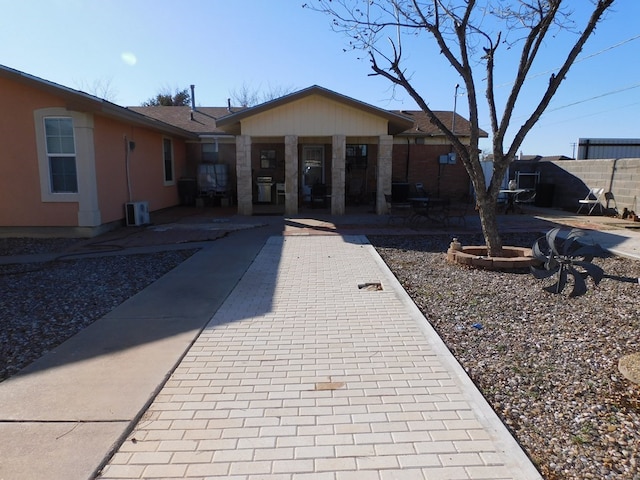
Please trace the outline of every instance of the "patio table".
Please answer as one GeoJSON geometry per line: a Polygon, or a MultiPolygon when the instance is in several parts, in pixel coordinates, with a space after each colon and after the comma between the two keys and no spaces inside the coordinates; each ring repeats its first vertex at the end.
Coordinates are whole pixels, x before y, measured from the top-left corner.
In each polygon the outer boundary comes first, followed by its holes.
{"type": "Polygon", "coordinates": [[[504,213],[506,214],[510,211],[515,212],[515,201],[518,195],[530,191],[530,189],[525,189],[519,188],[521,189],[503,189],[498,192],[507,195],[507,200],[505,209],[504,213]]]}

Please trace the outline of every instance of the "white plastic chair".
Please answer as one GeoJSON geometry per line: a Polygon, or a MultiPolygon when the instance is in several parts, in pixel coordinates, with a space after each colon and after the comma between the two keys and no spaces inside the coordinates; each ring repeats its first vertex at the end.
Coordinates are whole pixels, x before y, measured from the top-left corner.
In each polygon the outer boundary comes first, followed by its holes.
{"type": "Polygon", "coordinates": [[[601,215],[604,212],[603,207],[603,200],[604,188],[591,188],[587,196],[583,199],[579,200],[580,205],[577,213],[581,212],[583,208],[588,208],[588,215],[590,215],[596,207],[599,207],[601,215]]]}

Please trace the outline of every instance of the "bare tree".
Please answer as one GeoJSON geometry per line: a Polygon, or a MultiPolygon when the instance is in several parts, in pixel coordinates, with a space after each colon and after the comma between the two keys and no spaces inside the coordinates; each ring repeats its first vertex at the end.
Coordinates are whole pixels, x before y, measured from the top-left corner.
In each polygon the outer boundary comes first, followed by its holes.
{"type": "Polygon", "coordinates": [[[173,93],[170,88],[165,88],[155,96],[142,103],[142,106],[189,106],[191,98],[188,88],[181,90],[177,89],[177,87],[173,93]]]}
{"type": "MultiPolygon", "coordinates": [[[[568,1],[558,0],[319,0],[303,6],[330,15],[333,29],[349,36],[349,48],[363,50],[368,54],[373,72],[405,90],[438,128],[446,135],[467,170],[476,193],[483,233],[490,256],[500,255],[502,247],[497,221],[497,200],[502,179],[527,135],[546,109],[588,39],[615,0],[583,0],[577,12],[567,10],[568,1]],[[403,47],[409,43],[407,35],[415,38],[425,34],[457,74],[466,91],[471,128],[470,145],[465,147],[457,136],[436,117],[408,71],[410,54],[403,47]],[[523,88],[539,52],[552,44],[559,57],[559,67],[550,75],[547,83],[533,95],[527,92],[527,100],[535,99],[535,105],[521,126],[513,126],[515,106],[525,96],[523,88]],[[493,172],[487,186],[480,161],[479,136],[479,84],[484,84],[492,138],[493,172]],[[510,90],[499,109],[495,77],[498,54],[517,58],[510,90]],[[558,34],[572,35],[566,44],[554,40],[558,34]]],[[[422,56],[422,65],[434,65],[422,56]]],[[[502,66],[509,65],[509,58],[503,58],[502,66]]],[[[412,51],[415,56],[424,52],[412,51]]]]}
{"type": "Polygon", "coordinates": [[[244,83],[237,89],[235,89],[230,92],[230,97],[233,104],[244,107],[248,107],[279,98],[293,92],[296,88],[289,86],[273,86],[269,85],[264,91],[260,87],[256,88],[244,83]]]}
{"type": "Polygon", "coordinates": [[[96,80],[91,83],[80,81],[77,88],[90,94],[100,98],[114,103],[118,93],[113,89],[112,78],[101,78],[103,79],[96,80]]]}

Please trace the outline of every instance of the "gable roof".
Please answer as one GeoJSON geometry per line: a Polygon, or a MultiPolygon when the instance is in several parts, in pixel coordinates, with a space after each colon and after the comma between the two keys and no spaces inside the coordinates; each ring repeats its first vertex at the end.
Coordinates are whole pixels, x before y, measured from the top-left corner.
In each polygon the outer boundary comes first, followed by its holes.
{"type": "Polygon", "coordinates": [[[228,107],[199,107],[193,110],[188,106],[135,106],[133,107],[126,107],[130,110],[149,117],[201,135],[206,134],[216,134],[225,135],[226,133],[217,126],[217,120],[230,114],[228,107]]]}
{"type": "Polygon", "coordinates": [[[277,107],[314,95],[318,95],[323,97],[369,113],[376,116],[385,118],[388,122],[389,135],[394,135],[412,127],[413,123],[410,119],[403,115],[387,110],[381,109],[316,85],[315,85],[253,107],[247,108],[238,112],[232,113],[218,120],[217,125],[227,131],[232,132],[239,131],[239,125],[241,121],[247,118],[277,107]]]}
{"type": "Polygon", "coordinates": [[[64,100],[68,109],[98,114],[132,124],[159,130],[165,133],[188,138],[197,138],[197,136],[192,132],[172,124],[163,122],[117,105],[108,101],[81,91],[70,88],[5,66],[0,64],[0,78],[5,78],[54,95],[64,100]]]}
{"type": "MultiPolygon", "coordinates": [[[[387,119],[393,123],[393,134],[404,136],[442,136],[443,134],[429,119],[427,115],[421,110],[384,110],[336,93],[318,86],[314,86],[307,89],[252,107],[198,107],[193,112],[190,106],[161,106],[127,107],[131,110],[158,120],[201,135],[205,134],[218,135],[233,135],[239,129],[238,125],[240,121],[251,116],[305,97],[315,93],[323,96],[370,112],[387,119]]],[[[455,113],[455,129],[457,134],[461,136],[470,136],[471,124],[467,119],[455,113]]],[[[444,125],[451,129],[453,121],[453,112],[447,111],[434,111],[435,115],[442,121],[444,125]]],[[[480,129],[480,137],[485,138],[489,135],[480,129]]]]}
{"type": "MultiPolygon", "coordinates": [[[[198,107],[195,111],[188,106],[142,106],[122,107],[106,100],[5,66],[0,64],[0,78],[7,78],[55,95],[65,100],[68,108],[99,114],[133,124],[155,129],[170,134],[195,139],[203,135],[232,135],[241,120],[276,107],[313,95],[318,95],[370,113],[389,121],[389,134],[407,136],[443,136],[442,132],[432,124],[425,113],[420,110],[402,111],[384,110],[316,85],[252,107],[198,107]]],[[[455,133],[467,137],[470,133],[470,121],[455,113],[455,133]]],[[[436,116],[451,130],[454,113],[446,111],[435,111],[436,116]]],[[[487,133],[480,129],[480,137],[488,137],[487,133]]]]}

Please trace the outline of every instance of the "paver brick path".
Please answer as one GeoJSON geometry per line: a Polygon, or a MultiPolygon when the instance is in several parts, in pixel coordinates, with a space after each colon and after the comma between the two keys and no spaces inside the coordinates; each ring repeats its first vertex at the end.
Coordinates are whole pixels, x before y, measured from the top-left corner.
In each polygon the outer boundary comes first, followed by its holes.
{"type": "Polygon", "coordinates": [[[290,479],[513,479],[539,478],[534,468],[484,405],[478,406],[480,397],[457,364],[447,361],[444,350],[417,312],[364,237],[316,236],[272,237],[187,354],[137,426],[105,468],[101,479],[127,478],[290,479]],[[381,282],[383,290],[358,289],[359,283],[381,282]]]}

